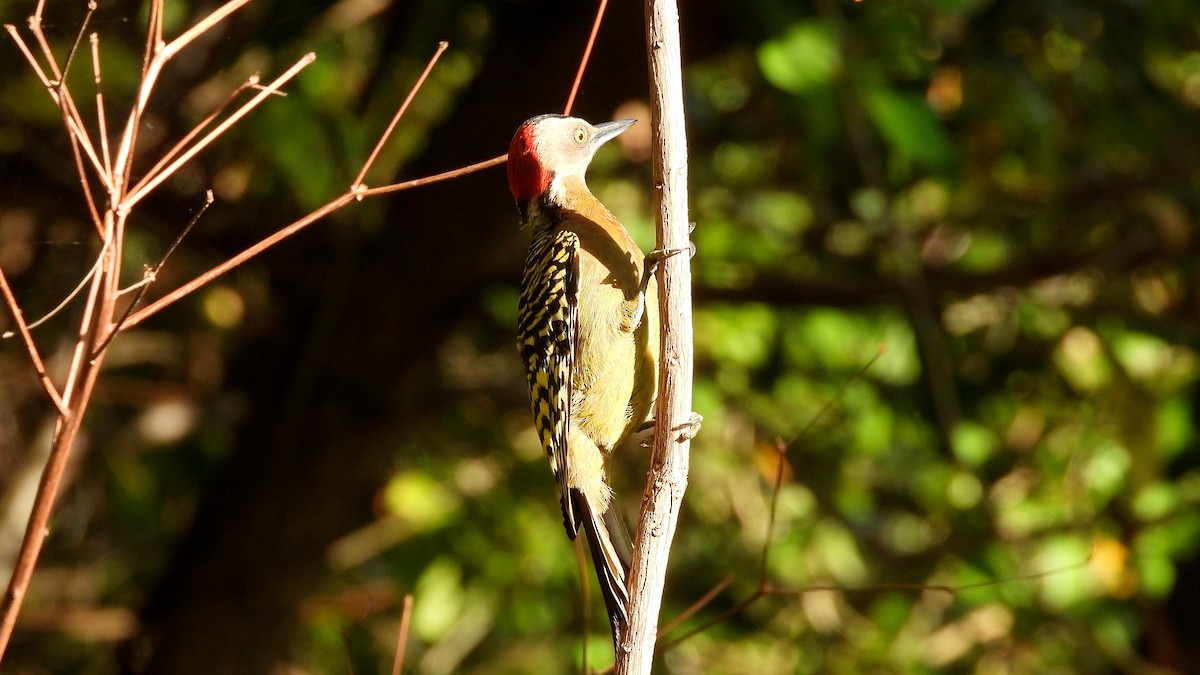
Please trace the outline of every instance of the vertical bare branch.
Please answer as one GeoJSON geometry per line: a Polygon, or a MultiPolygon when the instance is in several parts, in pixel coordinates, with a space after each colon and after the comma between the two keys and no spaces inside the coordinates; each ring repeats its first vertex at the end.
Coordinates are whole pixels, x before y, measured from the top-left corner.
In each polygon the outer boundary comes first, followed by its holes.
{"type": "Polygon", "coordinates": [[[151,61],[156,51],[163,42],[162,32],[163,0],[151,0],[147,30],[146,43],[143,54],[142,76],[144,80],[148,72],[151,61]]]}
{"type": "Polygon", "coordinates": [[[53,510],[54,500],[66,469],[68,459],[82,420],[82,411],[86,409],[99,371],[98,364],[85,363],[82,384],[76,391],[76,396],[67,400],[68,413],[61,414],[50,454],[40,480],[34,504],[5,595],[0,600],[0,660],[6,650],[44,542],[49,533],[48,523],[53,510]]]}
{"type": "Polygon", "coordinates": [[[99,33],[92,33],[90,39],[97,112],[98,130],[104,168],[106,175],[111,175],[112,167],[106,116],[102,89],[101,66],[99,51],[99,33]]]}
{"type": "MultiPolygon", "coordinates": [[[[656,426],[649,477],[638,525],[629,584],[630,624],[617,653],[616,672],[620,675],[647,674],[651,672],[657,625],[670,549],[688,479],[690,440],[677,429],[690,418],[693,363],[690,260],[687,255],[672,255],[661,263],[658,272],[661,342],[658,394],[655,412],[656,426]]],[[[653,158],[654,198],[658,208],[658,248],[663,251],[688,250],[687,161],[678,16],[676,0],[646,0],[647,36],[654,132],[657,141],[653,158]]]]}

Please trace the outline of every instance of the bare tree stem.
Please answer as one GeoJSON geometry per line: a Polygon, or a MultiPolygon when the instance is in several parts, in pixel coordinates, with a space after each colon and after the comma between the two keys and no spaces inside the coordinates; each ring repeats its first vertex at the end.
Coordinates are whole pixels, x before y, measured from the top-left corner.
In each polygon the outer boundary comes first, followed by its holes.
{"type": "MultiPolygon", "coordinates": [[[[655,413],[656,425],[650,469],[638,525],[629,584],[630,624],[616,656],[616,672],[620,675],[645,675],[651,672],[668,557],[688,480],[690,437],[679,430],[691,417],[693,348],[692,337],[690,260],[687,255],[669,255],[658,268],[661,339],[659,383],[655,413]]],[[[658,209],[658,249],[666,251],[688,250],[687,161],[678,16],[676,0],[646,0],[647,37],[654,133],[657,140],[653,159],[654,199],[658,209]]]]}

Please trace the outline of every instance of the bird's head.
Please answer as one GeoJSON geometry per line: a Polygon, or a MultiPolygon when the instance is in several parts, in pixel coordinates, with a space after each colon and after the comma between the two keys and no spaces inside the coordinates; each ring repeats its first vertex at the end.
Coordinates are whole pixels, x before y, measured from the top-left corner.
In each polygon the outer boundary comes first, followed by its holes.
{"type": "Polygon", "coordinates": [[[565,179],[576,177],[582,182],[586,169],[598,148],[634,124],[636,120],[628,119],[593,125],[579,118],[556,115],[541,115],[525,121],[518,129],[510,145],[507,164],[510,190],[518,206],[522,208],[532,200],[548,192],[552,199],[558,186],[565,179]]]}

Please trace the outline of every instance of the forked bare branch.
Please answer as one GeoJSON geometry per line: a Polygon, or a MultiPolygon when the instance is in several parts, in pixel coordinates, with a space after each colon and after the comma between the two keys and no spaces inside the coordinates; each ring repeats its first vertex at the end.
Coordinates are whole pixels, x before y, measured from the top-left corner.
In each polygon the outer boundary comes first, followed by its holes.
{"type": "Polygon", "coordinates": [[[361,189],[363,180],[400,120],[408,108],[416,94],[422,86],[440,57],[450,44],[446,41],[442,41],[407,96],[395,114],[362,167],[352,184],[352,189],[361,189]]]}
{"type": "Polygon", "coordinates": [[[265,87],[192,146],[182,153],[173,161],[157,173],[149,174],[122,199],[117,208],[121,211],[128,211],[152,190],[172,175],[184,164],[219,137],[227,130],[271,95],[281,93],[280,88],[316,59],[315,53],[309,52],[302,57],[286,71],[265,87]]]}
{"type": "MultiPolygon", "coordinates": [[[[260,78],[259,74],[255,73],[249,77],[232,92],[211,112],[185,135],[169,150],[146,172],[145,176],[153,176],[158,174],[168,163],[172,161],[202,132],[206,129],[246,90],[259,86],[260,78]]],[[[147,178],[143,177],[143,181],[147,178]]]]}
{"type": "Polygon", "coordinates": [[[214,201],[214,192],[210,189],[206,193],[206,201],[191,219],[164,253],[157,264],[145,268],[142,280],[121,292],[123,294],[136,289],[136,295],[129,302],[122,314],[107,331],[99,345],[95,347],[92,353],[92,359],[98,358],[122,329],[132,313],[145,295],[170,257],[188,234],[195,226],[214,201]]]}
{"type": "Polygon", "coordinates": [[[63,94],[69,90],[60,86],[61,81],[57,66],[51,61],[55,75],[53,79],[49,77],[15,26],[11,24],[5,24],[5,28],[24,56],[41,83],[46,88],[53,100],[63,111],[70,136],[78,141],[106,188],[111,189],[110,180],[90,141],[86,130],[78,116],[78,112],[63,94]]]}

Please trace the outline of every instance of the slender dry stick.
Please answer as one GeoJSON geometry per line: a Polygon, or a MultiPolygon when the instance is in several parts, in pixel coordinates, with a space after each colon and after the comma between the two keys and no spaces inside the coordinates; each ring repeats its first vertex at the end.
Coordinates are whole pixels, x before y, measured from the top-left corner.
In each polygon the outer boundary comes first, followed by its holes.
{"type": "Polygon", "coordinates": [[[217,265],[128,317],[123,326],[124,330],[132,328],[159,311],[183,298],[209,282],[243,263],[329,214],[354,201],[357,197],[352,193],[348,192],[337,197],[311,213],[285,227],[223,262],[217,265]]]}
{"type": "Polygon", "coordinates": [[[94,87],[95,85],[96,106],[98,122],[98,130],[104,168],[106,175],[111,175],[112,167],[105,108],[102,90],[101,65],[99,50],[99,33],[92,33],[90,37],[90,45],[92,57],[94,87]]]}
{"type": "MultiPolygon", "coordinates": [[[[162,69],[169,60],[198,37],[251,0],[232,0],[211,13],[171,42],[164,44],[162,38],[162,0],[153,0],[142,77],[133,108],[129,115],[118,151],[115,164],[120,184],[128,185],[133,167],[133,154],[142,117],[162,69]]],[[[114,198],[113,203],[121,204],[124,200],[114,198]]],[[[121,249],[118,232],[117,250],[121,249]]]]}
{"type": "Polygon", "coordinates": [[[239,95],[248,89],[259,86],[260,76],[256,73],[248,78],[233,91],[216,108],[190,131],[186,134],[169,150],[146,172],[146,176],[152,176],[158,174],[162,168],[178,156],[181,151],[227,109],[239,95]]]}
{"type": "Polygon", "coordinates": [[[393,664],[392,675],[399,675],[403,666],[408,638],[410,620],[413,607],[414,598],[412,594],[407,594],[403,601],[403,607],[400,625],[399,627],[397,645],[393,664]]]}
{"type": "Polygon", "coordinates": [[[505,154],[460,168],[443,172],[429,176],[363,190],[356,193],[359,198],[402,191],[455,178],[505,163],[507,159],[507,154],[505,154]]]}
{"type": "Polygon", "coordinates": [[[658,648],[658,653],[666,652],[711,627],[720,624],[743,611],[753,603],[769,594],[768,590],[760,588],[728,609],[711,619],[677,637],[671,639],[660,644],[658,648]]]}
{"type": "MultiPolygon", "coordinates": [[[[710,603],[735,580],[734,574],[729,574],[695,602],[665,625],[659,631],[659,637],[666,635],[691,618],[710,603]]],[[[660,643],[659,654],[663,651],[660,643]]]]}
{"type": "MultiPolygon", "coordinates": [[[[67,130],[84,147],[109,191],[111,207],[105,212],[99,227],[104,244],[100,273],[93,276],[68,374],[57,404],[60,414],[55,435],[9,585],[0,605],[0,661],[4,655],[46,535],[54,503],[84,413],[88,406],[108,342],[119,329],[130,328],[212,279],[335,210],[371,194],[384,194],[446,180],[505,162],[505,155],[452,171],[370,190],[356,184],[351,190],[140,311],[125,314],[115,323],[111,321],[115,299],[120,295],[119,274],[123,234],[130,209],[164,179],[295,74],[314,57],[309,54],[218,127],[133,192],[125,190],[132,170],[134,146],[144,110],[162,68],[179,50],[250,0],[231,0],[171,43],[162,44],[162,0],[152,0],[142,80],[113,160],[97,158],[76,115],[65,114],[67,130]]],[[[74,110],[65,87],[55,88],[13,26],[5,26],[60,108],[74,110]]],[[[39,27],[43,5],[40,1],[33,24],[39,27]]],[[[40,44],[50,53],[40,30],[34,30],[40,44]]],[[[76,164],[88,190],[81,159],[76,164]]],[[[8,303],[17,309],[14,297],[8,303]]],[[[24,323],[17,310],[18,324],[24,323]]],[[[30,356],[40,363],[35,351],[30,356]]],[[[142,288],[150,283],[144,278],[142,288]]]]}
{"type": "Polygon", "coordinates": [[[28,352],[30,359],[44,389],[58,411],[60,415],[65,415],[67,410],[60,394],[47,372],[46,368],[31,334],[30,330],[24,319],[20,306],[13,293],[2,270],[0,270],[0,290],[3,294],[6,303],[28,352]]]}
{"type": "Polygon", "coordinates": [[[59,104],[68,120],[68,125],[72,130],[72,138],[80,144],[98,170],[102,172],[102,167],[79,111],[70,92],[66,87],[65,79],[76,51],[96,6],[94,2],[89,2],[88,11],[77,34],[76,39],[68,53],[67,59],[62,69],[60,69],[42,29],[41,15],[30,17],[28,24],[55,78],[50,84],[55,102],[59,104]]]}
{"type": "MultiPolygon", "coordinates": [[[[46,461],[25,531],[5,595],[0,600],[0,662],[5,653],[46,537],[50,534],[48,527],[54,504],[84,413],[88,406],[101,365],[100,359],[92,360],[84,358],[97,334],[97,322],[105,322],[112,311],[113,295],[104,291],[111,285],[107,278],[119,272],[119,261],[112,246],[106,246],[103,255],[105,261],[99,274],[94,275],[81,320],[79,332],[67,379],[62,391],[66,412],[60,412],[50,453],[46,461]]],[[[112,222],[112,210],[106,212],[106,223],[112,222]]],[[[105,231],[111,231],[111,224],[105,231]]]]}
{"type": "Polygon", "coordinates": [[[20,50],[36,76],[49,93],[56,105],[63,109],[69,133],[72,139],[78,138],[86,154],[99,174],[106,187],[108,187],[108,178],[104,173],[103,166],[88,139],[86,131],[83,127],[81,122],[71,115],[68,109],[61,99],[57,85],[57,80],[52,80],[45,71],[14,25],[5,23],[5,28],[20,50]]]}
{"type": "MultiPolygon", "coordinates": [[[[651,671],[668,559],[688,478],[690,439],[675,426],[690,419],[693,362],[690,258],[686,255],[671,255],[659,265],[658,276],[661,329],[660,369],[655,413],[656,425],[650,469],[637,531],[629,583],[630,622],[616,655],[617,675],[648,675],[651,671]]],[[[687,202],[687,157],[678,16],[675,0],[648,0],[646,6],[647,34],[655,147],[653,159],[654,200],[658,210],[658,250],[687,250],[689,229],[687,202]]]]}
{"type": "Polygon", "coordinates": [[[314,61],[317,55],[311,52],[305,55],[292,66],[209,132],[199,141],[182,153],[166,167],[157,173],[149,175],[130,191],[121,202],[118,208],[127,212],[152,190],[172,175],[183,165],[271,95],[279,93],[279,89],[302,70],[314,61]]]}
{"type": "MultiPolygon", "coordinates": [[[[87,4],[88,10],[76,34],[76,38],[71,47],[64,62],[61,75],[58,84],[60,88],[65,88],[65,79],[80,45],[89,23],[98,6],[93,0],[87,4]]],[[[40,21],[39,23],[39,35],[40,33],[40,21]]]]}
{"type": "Polygon", "coordinates": [[[564,108],[563,115],[569,115],[572,109],[591,55],[595,41],[599,31],[607,5],[607,0],[601,0],[599,4],[592,28],[569,95],[564,108]]]}
{"type": "MultiPolygon", "coordinates": [[[[362,189],[360,185],[352,186],[349,191],[335,198],[316,210],[272,234],[238,254],[205,272],[142,309],[129,316],[122,327],[128,329],[181,299],[200,287],[333,212],[356,200],[360,201],[368,196],[399,191],[449,179],[503,163],[507,156],[500,157],[427,177],[376,188],[362,189]]],[[[416,92],[424,81],[424,76],[413,85],[412,93],[416,92]]],[[[153,187],[147,184],[142,191],[153,187]]],[[[180,163],[185,159],[181,157],[176,163],[180,163]]],[[[440,56],[440,50],[433,58],[440,56]]],[[[163,171],[174,171],[169,168],[163,171]]]]}
{"type": "MultiPolygon", "coordinates": [[[[109,191],[111,207],[105,212],[100,229],[104,243],[99,273],[93,275],[66,381],[56,405],[59,415],[51,450],[47,459],[6,592],[0,600],[0,661],[7,648],[46,537],[55,501],[101,366],[104,352],[93,349],[110,328],[119,282],[121,240],[128,211],[120,208],[124,194],[122,189],[132,168],[133,146],[143,109],[161,65],[197,34],[191,31],[172,43],[176,50],[158,50],[155,42],[156,55],[150,60],[138,93],[138,104],[131,113],[126,132],[118,149],[116,162],[108,165],[116,168],[123,180],[116,182],[96,155],[40,27],[43,6],[41,2],[29,24],[57,80],[51,82],[13,26],[6,26],[33,69],[64,114],[64,122],[73,143],[83,148],[109,191]]],[[[244,2],[230,2],[201,23],[209,26],[244,2]]],[[[28,348],[33,344],[19,312],[14,312],[28,348]]],[[[90,197],[84,165],[77,156],[77,166],[86,194],[90,197]]],[[[39,375],[45,372],[35,351],[30,352],[39,375]]],[[[6,298],[11,307],[16,307],[16,300],[6,298]]],[[[161,4],[156,1],[157,15],[161,15],[161,4]]],[[[157,32],[151,25],[150,34],[157,32]]]]}
{"type": "Polygon", "coordinates": [[[417,92],[422,86],[440,57],[450,44],[446,41],[440,41],[437,49],[398,110],[384,132],[380,137],[376,145],[353,182],[351,186],[357,188],[361,186],[366,174],[370,168],[414,98],[417,92]]]}
{"type": "MultiPolygon", "coordinates": [[[[825,416],[836,401],[841,399],[849,385],[860,378],[886,352],[886,345],[881,344],[874,355],[837,389],[832,397],[814,414],[800,431],[787,443],[777,440],[776,447],[778,455],[765,539],[759,565],[759,586],[754,592],[714,618],[706,621],[682,635],[660,644],[656,653],[662,653],[671,649],[697,634],[728,619],[763,597],[777,593],[768,576],[769,559],[777,515],[779,495],[781,491],[787,450],[800,438],[807,434],[819,420],[825,416]]],[[[699,609],[715,598],[719,591],[730,584],[731,578],[727,577],[693,606],[699,609]]],[[[682,622],[677,619],[671,623],[671,628],[682,622]]],[[[664,628],[659,634],[667,634],[670,629],[664,628]]]]}
{"type": "MultiPolygon", "coordinates": [[[[760,588],[765,584],[768,576],[769,557],[778,509],[778,501],[782,486],[786,457],[787,445],[783,443],[781,439],[776,440],[777,462],[776,471],[774,479],[766,533],[761,559],[759,573],[760,588]]],[[[823,408],[813,419],[819,418],[827,408],[823,408]]]]}
{"type": "MultiPolygon", "coordinates": [[[[215,10],[192,27],[163,47],[161,57],[164,61],[170,59],[182,49],[220,22],[227,18],[233,13],[248,4],[252,0],[231,0],[215,10]]],[[[159,41],[161,41],[161,8],[159,22],[156,28],[159,41]]]]}
{"type": "Polygon", "coordinates": [[[92,358],[98,358],[116,335],[122,330],[130,315],[144,297],[150,286],[155,280],[169,258],[187,235],[191,231],[214,201],[213,190],[207,190],[205,203],[195,214],[164,253],[157,264],[146,269],[142,280],[135,285],[137,289],[136,294],[126,307],[123,313],[106,332],[103,338],[92,352],[92,358]]]}
{"type": "Polygon", "coordinates": [[[82,384],[76,391],[76,395],[67,401],[68,412],[60,415],[51,452],[39,483],[36,497],[5,595],[0,600],[0,661],[2,661],[33,574],[42,545],[49,532],[48,526],[58,488],[62,480],[73,443],[78,433],[82,419],[82,412],[87,406],[99,371],[98,364],[85,363],[82,384]]]}
{"type": "Polygon", "coordinates": [[[162,44],[162,28],[163,0],[151,0],[147,29],[146,42],[143,52],[142,79],[146,78],[150,64],[156,49],[162,44]]]}
{"type": "MultiPolygon", "coordinates": [[[[56,306],[37,320],[28,323],[28,327],[31,331],[53,318],[81,293],[101,267],[104,260],[104,254],[107,247],[102,246],[101,250],[92,266],[72,291],[56,306]]],[[[2,338],[10,338],[14,334],[10,331],[0,334],[2,338]]]]}

